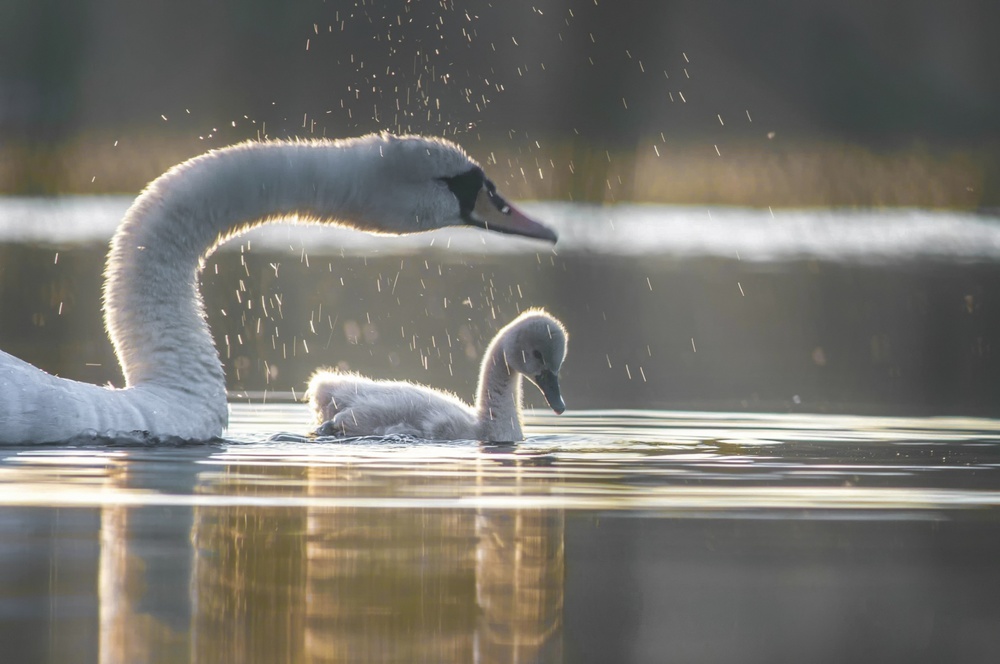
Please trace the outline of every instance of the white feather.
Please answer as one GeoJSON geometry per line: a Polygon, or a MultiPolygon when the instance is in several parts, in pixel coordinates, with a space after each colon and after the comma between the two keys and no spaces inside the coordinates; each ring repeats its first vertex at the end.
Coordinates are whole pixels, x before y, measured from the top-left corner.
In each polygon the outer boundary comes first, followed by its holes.
{"type": "Polygon", "coordinates": [[[313,410],[321,434],[343,437],[402,434],[433,440],[517,441],[523,439],[521,408],[521,384],[523,375],[536,381],[546,371],[555,384],[547,384],[543,390],[552,407],[559,412],[564,408],[558,386],[558,376],[566,353],[567,335],[565,328],[558,320],[541,310],[531,310],[522,314],[498,332],[485,352],[481,365],[476,404],[471,406],[452,394],[409,382],[376,380],[355,374],[326,369],[318,370],[311,378],[306,396],[313,410]]]}
{"type": "Polygon", "coordinates": [[[376,233],[403,234],[464,223],[457,198],[441,178],[449,178],[479,167],[458,146],[439,139],[374,135],[342,141],[248,143],[210,152],[178,165],[151,183],[130,207],[112,241],[105,273],[105,322],[125,377],[126,388],[111,389],[59,378],[0,351],[0,444],[57,441],[92,431],[101,434],[141,431],[157,436],[205,439],[220,435],[229,421],[223,370],[210,335],[197,285],[197,276],[206,256],[224,241],[254,226],[278,219],[340,225],[376,233]]]}

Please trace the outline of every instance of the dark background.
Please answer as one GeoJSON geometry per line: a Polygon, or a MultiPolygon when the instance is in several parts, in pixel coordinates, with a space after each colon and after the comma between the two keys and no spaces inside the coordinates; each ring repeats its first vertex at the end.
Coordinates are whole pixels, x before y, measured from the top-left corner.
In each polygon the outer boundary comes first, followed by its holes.
{"type": "Polygon", "coordinates": [[[965,0],[927,3],[844,1],[761,2],[521,1],[221,1],[7,0],[0,8],[0,148],[6,145],[0,190],[9,192],[134,191],[174,162],[210,147],[261,136],[344,136],[383,130],[452,135],[483,160],[499,159],[495,176],[522,190],[511,193],[596,200],[630,198],[695,203],[714,201],[761,205],[804,204],[928,204],[973,207],[996,204],[1000,45],[994,37],[1000,10],[994,3],[965,0]],[[957,172],[965,178],[931,200],[920,195],[929,183],[957,172]],[[872,180],[913,183],[906,192],[872,194],[872,180]],[[653,183],[630,185],[634,168],[665,169],[653,183]],[[697,181],[724,178],[716,188],[693,181],[677,192],[668,187],[689,170],[697,181]],[[538,182],[538,166],[551,174],[547,182],[538,182]],[[865,178],[854,176],[866,164],[865,178]]]}

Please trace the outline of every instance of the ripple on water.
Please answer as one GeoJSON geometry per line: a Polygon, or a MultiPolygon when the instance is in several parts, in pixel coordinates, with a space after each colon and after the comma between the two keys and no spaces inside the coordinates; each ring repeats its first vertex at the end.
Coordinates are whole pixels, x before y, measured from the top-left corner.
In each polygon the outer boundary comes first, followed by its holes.
{"type": "Polygon", "coordinates": [[[278,506],[507,509],[524,507],[579,510],[623,510],[680,516],[857,514],[914,518],[945,510],[990,509],[1000,505],[1000,421],[960,418],[880,418],[841,416],[633,411],[588,411],[558,417],[533,413],[528,416],[529,440],[517,445],[481,445],[473,441],[431,442],[398,437],[339,440],[311,438],[297,423],[309,421],[302,404],[270,404],[263,406],[234,405],[232,426],[226,440],[159,447],[145,441],[125,440],[109,446],[91,439],[71,445],[8,449],[0,468],[0,502],[10,505],[265,505],[278,506]]]}

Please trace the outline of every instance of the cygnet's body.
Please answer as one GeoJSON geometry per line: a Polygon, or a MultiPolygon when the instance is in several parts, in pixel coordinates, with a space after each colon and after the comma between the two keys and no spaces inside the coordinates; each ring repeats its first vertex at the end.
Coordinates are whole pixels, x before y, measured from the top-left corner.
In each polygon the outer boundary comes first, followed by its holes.
{"type": "Polygon", "coordinates": [[[311,378],[307,396],[319,426],[317,434],[347,437],[391,435],[407,435],[430,440],[476,440],[494,442],[510,442],[523,440],[521,409],[521,380],[524,375],[539,388],[555,412],[561,413],[566,409],[561,395],[558,377],[566,353],[567,335],[565,328],[558,320],[542,310],[531,310],[522,314],[498,332],[486,350],[481,367],[475,406],[470,406],[452,394],[409,382],[374,380],[359,375],[319,369],[311,378]]]}

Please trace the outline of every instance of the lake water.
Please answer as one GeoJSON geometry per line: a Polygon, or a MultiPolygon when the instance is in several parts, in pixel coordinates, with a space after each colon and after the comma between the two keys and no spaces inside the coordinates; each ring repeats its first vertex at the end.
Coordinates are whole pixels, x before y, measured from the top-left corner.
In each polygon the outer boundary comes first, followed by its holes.
{"type": "MultiPolygon", "coordinates": [[[[280,661],[514,662],[815,661],[993,662],[1000,645],[1000,393],[994,349],[1000,344],[1000,229],[990,218],[911,211],[880,214],[539,206],[564,234],[556,254],[526,242],[470,232],[376,241],[355,234],[283,228],[261,233],[212,257],[203,280],[209,317],[232,384],[232,423],[224,441],[156,446],[140,439],[0,448],[0,650],[9,662],[280,661]],[[529,412],[526,441],[516,447],[385,439],[342,442],[310,438],[308,412],[295,398],[313,366],[335,363],[378,376],[408,377],[469,395],[481,349],[496,328],[526,306],[546,306],[566,322],[572,337],[563,379],[568,413],[529,412]]],[[[11,200],[0,205],[0,346],[53,372],[93,382],[121,381],[101,329],[98,307],[102,249],[125,199],[11,200]]]]}

